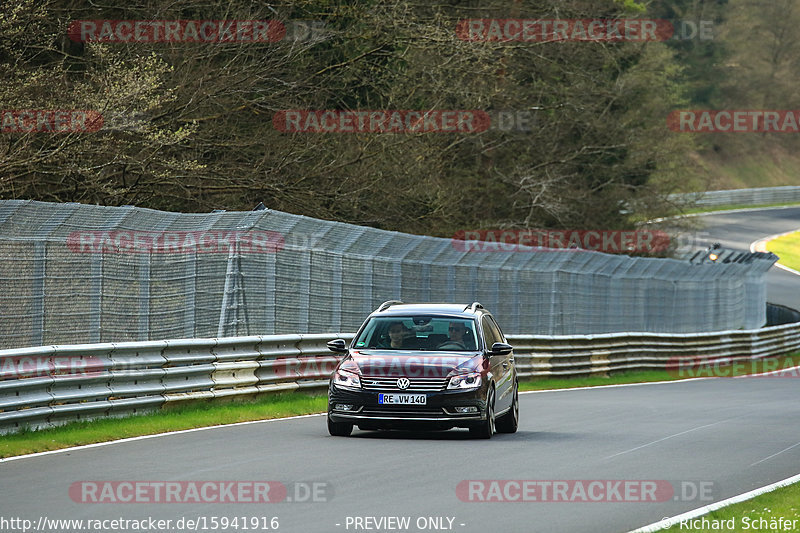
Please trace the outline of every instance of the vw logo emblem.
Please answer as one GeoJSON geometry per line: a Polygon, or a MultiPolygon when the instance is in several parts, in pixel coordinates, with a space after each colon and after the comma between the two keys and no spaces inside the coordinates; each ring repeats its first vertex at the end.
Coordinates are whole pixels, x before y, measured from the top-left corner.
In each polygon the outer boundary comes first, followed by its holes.
{"type": "Polygon", "coordinates": [[[410,385],[410,380],[407,378],[403,377],[398,379],[396,384],[399,389],[403,390],[407,389],[410,385]]]}

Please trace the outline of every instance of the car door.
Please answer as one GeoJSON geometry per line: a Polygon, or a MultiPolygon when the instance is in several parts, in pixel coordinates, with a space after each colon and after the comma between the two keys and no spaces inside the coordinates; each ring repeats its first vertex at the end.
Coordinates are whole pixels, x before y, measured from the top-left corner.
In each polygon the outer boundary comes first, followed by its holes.
{"type": "MultiPolygon", "coordinates": [[[[513,393],[517,377],[515,367],[514,353],[512,352],[504,356],[503,366],[505,371],[508,385],[507,397],[509,406],[513,403],[513,393]]],[[[507,340],[499,326],[492,316],[488,316],[494,328],[494,330],[500,342],[508,344],[507,340]]]]}
{"type": "MultiPolygon", "coordinates": [[[[510,407],[512,400],[512,396],[513,386],[511,368],[508,355],[489,355],[491,372],[495,377],[496,389],[495,412],[500,412],[510,407]]],[[[481,320],[481,327],[486,351],[489,352],[492,346],[495,342],[504,342],[502,335],[494,321],[488,315],[484,315],[481,320]]]]}

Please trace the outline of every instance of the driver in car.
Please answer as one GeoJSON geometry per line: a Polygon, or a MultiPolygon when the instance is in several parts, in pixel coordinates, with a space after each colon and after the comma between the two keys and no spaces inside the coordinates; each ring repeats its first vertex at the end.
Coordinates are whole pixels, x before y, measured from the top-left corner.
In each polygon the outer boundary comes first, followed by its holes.
{"type": "Polygon", "coordinates": [[[450,322],[448,328],[449,338],[437,347],[439,349],[457,349],[466,350],[467,348],[464,338],[466,330],[464,323],[460,322],[450,322]]]}

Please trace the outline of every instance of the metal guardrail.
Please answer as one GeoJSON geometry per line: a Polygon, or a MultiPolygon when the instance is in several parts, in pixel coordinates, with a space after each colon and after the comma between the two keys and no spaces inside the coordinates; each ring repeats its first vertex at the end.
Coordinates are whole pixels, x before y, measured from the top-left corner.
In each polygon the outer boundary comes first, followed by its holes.
{"type": "Polygon", "coordinates": [[[347,338],[353,334],[308,334],[240,337],[216,339],[192,339],[38,347],[0,351],[0,434],[24,427],[40,428],[77,420],[130,415],[157,409],[166,403],[184,400],[211,399],[323,387],[337,359],[325,346],[331,335],[347,338]],[[298,379],[295,368],[309,374],[307,378],[298,379]]]}
{"type": "Polygon", "coordinates": [[[800,186],[779,186],[773,187],[727,190],[712,191],[671,195],[671,199],[678,201],[696,202],[696,206],[709,207],[739,205],[764,205],[800,202],[800,186]]]}
{"type": "MultiPolygon", "coordinates": [[[[190,400],[250,396],[266,393],[324,388],[338,358],[326,349],[326,341],[335,338],[352,339],[353,334],[332,333],[322,334],[257,336],[210,339],[193,339],[39,347],[0,351],[0,433],[14,432],[23,427],[41,428],[78,420],[122,416],[156,410],[169,403],[190,400]]],[[[619,370],[640,369],[663,369],[679,361],[725,362],[777,356],[800,350],[800,322],[754,330],[691,334],[624,333],[577,336],[516,335],[507,337],[514,348],[521,377],[569,376],[593,374],[600,375],[619,370]]]]}

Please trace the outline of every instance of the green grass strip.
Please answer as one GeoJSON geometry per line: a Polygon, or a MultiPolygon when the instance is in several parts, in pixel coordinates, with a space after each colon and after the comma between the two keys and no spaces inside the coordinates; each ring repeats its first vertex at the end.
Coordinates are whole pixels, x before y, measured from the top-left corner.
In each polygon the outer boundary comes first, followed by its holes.
{"type": "Polygon", "coordinates": [[[767,250],[779,256],[779,263],[792,269],[800,271],[800,230],[772,240],[767,243],[767,250]]]}
{"type": "Polygon", "coordinates": [[[241,422],[285,417],[323,412],[327,404],[326,396],[301,393],[287,393],[278,395],[264,396],[258,399],[220,402],[213,403],[209,401],[179,403],[150,414],[138,415],[122,418],[111,418],[69,423],[63,426],[34,431],[28,430],[0,437],[0,457],[6,457],[58,449],[74,446],[108,441],[131,437],[188,429],[241,422]]]}
{"type": "Polygon", "coordinates": [[[687,522],[681,527],[680,523],[675,525],[663,531],[706,532],[731,531],[754,531],[759,532],[800,531],[800,482],[758,496],[752,499],[721,508],[687,522]]]}

